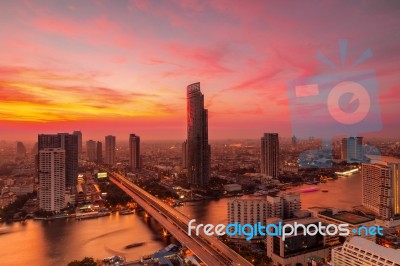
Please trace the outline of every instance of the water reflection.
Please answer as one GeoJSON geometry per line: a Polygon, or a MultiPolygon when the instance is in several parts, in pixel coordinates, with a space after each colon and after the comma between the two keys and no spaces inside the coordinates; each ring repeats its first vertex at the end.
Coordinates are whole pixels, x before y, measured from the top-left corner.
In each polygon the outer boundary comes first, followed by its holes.
{"type": "MultiPolygon", "coordinates": [[[[355,174],[348,177],[344,177],[337,180],[331,181],[317,185],[303,185],[287,191],[287,192],[294,191],[314,186],[317,186],[320,190],[308,193],[301,193],[301,197],[303,209],[316,206],[323,207],[333,207],[342,209],[351,210],[353,206],[357,206],[362,204],[361,193],[362,193],[361,178],[360,174],[355,174]],[[329,192],[322,192],[322,190],[326,190],[329,192]]],[[[210,223],[215,224],[227,222],[227,204],[229,197],[218,200],[186,203],[185,205],[178,208],[181,212],[190,218],[195,219],[204,223],[210,223]]],[[[240,198],[261,198],[263,197],[247,196],[247,195],[240,198]]]]}
{"type": "Polygon", "coordinates": [[[142,211],[132,215],[121,216],[114,214],[108,217],[79,221],[72,219],[63,219],[51,221],[36,221],[30,220],[25,223],[14,223],[6,225],[1,225],[0,231],[7,230],[11,232],[4,234],[0,234],[0,256],[2,265],[65,265],[69,262],[75,259],[81,259],[86,256],[90,256],[100,259],[113,255],[120,255],[125,257],[129,260],[134,260],[163,248],[171,242],[176,243],[176,241],[173,237],[161,238],[162,227],[152,218],[144,219],[142,211]],[[128,244],[144,242],[144,245],[129,249],[125,248],[128,244]]]}

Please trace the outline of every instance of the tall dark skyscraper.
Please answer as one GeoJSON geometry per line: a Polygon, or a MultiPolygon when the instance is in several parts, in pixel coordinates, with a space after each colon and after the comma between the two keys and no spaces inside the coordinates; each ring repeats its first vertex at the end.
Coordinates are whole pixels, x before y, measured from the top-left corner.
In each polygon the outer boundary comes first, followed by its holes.
{"type": "Polygon", "coordinates": [[[86,143],[87,157],[89,162],[95,162],[97,159],[97,142],[93,140],[88,140],[86,143]]]}
{"type": "Polygon", "coordinates": [[[211,149],[208,143],[208,110],[204,108],[204,96],[200,90],[200,83],[195,83],[187,86],[187,154],[186,159],[188,174],[188,182],[192,185],[203,187],[208,184],[210,176],[210,167],[211,149]]]}
{"type": "Polygon", "coordinates": [[[41,148],[38,153],[38,171],[39,187],[38,192],[39,208],[46,211],[59,211],[65,207],[65,203],[66,167],[66,153],[64,148],[41,148]]]}
{"type": "Polygon", "coordinates": [[[82,154],[82,132],[80,131],[75,131],[74,130],[73,135],[76,135],[78,138],[78,157],[81,158],[82,154]]]}
{"type": "Polygon", "coordinates": [[[137,172],[139,169],[140,171],[140,137],[134,134],[130,134],[129,141],[129,160],[130,170],[133,172],[137,172]]]}
{"type": "Polygon", "coordinates": [[[109,165],[114,165],[115,161],[116,140],[116,137],[111,135],[109,135],[105,137],[105,163],[109,165]]]}
{"type": "Polygon", "coordinates": [[[96,151],[97,155],[96,161],[99,163],[102,163],[103,162],[102,147],[102,143],[98,141],[97,143],[97,147],[96,151]]]}
{"type": "Polygon", "coordinates": [[[38,135],[38,151],[48,148],[60,148],[65,150],[65,160],[66,170],[65,179],[66,183],[65,186],[67,190],[73,193],[76,191],[76,188],[78,176],[78,136],[76,135],[65,133],[61,133],[57,134],[42,134],[38,135]]]}
{"type": "Polygon", "coordinates": [[[264,135],[261,139],[261,174],[264,174],[268,176],[274,177],[278,177],[279,173],[279,138],[277,133],[264,133],[264,135]]]}

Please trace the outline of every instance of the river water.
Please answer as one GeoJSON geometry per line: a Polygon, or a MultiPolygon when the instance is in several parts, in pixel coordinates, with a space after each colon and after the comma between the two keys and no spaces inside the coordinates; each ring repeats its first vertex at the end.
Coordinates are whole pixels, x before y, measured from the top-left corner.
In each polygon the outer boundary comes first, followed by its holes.
{"type": "MultiPolygon", "coordinates": [[[[114,214],[108,217],[79,221],[72,219],[64,219],[52,221],[36,221],[30,220],[25,223],[0,224],[0,232],[7,231],[8,233],[0,234],[0,265],[65,265],[70,261],[88,256],[100,259],[113,255],[121,255],[130,260],[139,259],[142,255],[150,254],[164,247],[170,243],[171,239],[165,239],[161,237],[161,227],[152,219],[143,218],[143,213],[139,212],[133,215],[121,216],[114,214]],[[125,250],[126,245],[138,242],[146,242],[143,246],[125,250]]],[[[353,206],[361,205],[361,176],[357,174],[352,176],[317,185],[320,190],[313,192],[301,194],[303,209],[315,206],[349,209],[353,206]],[[321,192],[328,189],[327,193],[321,192]]],[[[205,223],[226,223],[227,217],[227,204],[228,198],[217,200],[188,203],[184,206],[178,207],[180,211],[189,217],[205,223]]],[[[308,184],[292,189],[293,191],[308,187],[308,184]]],[[[252,196],[242,196],[246,198],[260,198],[252,196]]]]}

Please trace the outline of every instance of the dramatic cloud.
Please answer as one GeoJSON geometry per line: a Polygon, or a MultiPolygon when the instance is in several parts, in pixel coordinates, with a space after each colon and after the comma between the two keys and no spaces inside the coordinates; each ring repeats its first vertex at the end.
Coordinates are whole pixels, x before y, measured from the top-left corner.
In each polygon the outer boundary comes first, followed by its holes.
{"type": "MultiPolygon", "coordinates": [[[[314,2],[278,2],[254,1],[250,4],[245,2],[184,0],[158,1],[49,1],[5,1],[0,4],[0,114],[0,138],[13,136],[10,132],[23,131],[33,134],[41,128],[80,128],[89,134],[103,134],[104,126],[124,134],[132,128],[150,138],[184,138],[186,109],[185,94],[186,85],[200,80],[210,114],[210,137],[259,137],[264,130],[276,131],[290,136],[290,117],[286,89],[287,80],[342,71],[376,70],[384,127],[383,135],[395,135],[400,133],[400,129],[394,121],[400,114],[399,82],[400,38],[398,31],[400,24],[400,5],[397,1],[354,3],[346,1],[314,2]],[[338,42],[342,38],[348,39],[346,64],[342,67],[338,42]],[[371,49],[373,56],[355,68],[351,66],[366,49],[371,49]],[[325,54],[337,67],[333,69],[316,59],[317,51],[325,54]]],[[[304,107],[304,115],[313,111],[308,107],[304,107]]]]}

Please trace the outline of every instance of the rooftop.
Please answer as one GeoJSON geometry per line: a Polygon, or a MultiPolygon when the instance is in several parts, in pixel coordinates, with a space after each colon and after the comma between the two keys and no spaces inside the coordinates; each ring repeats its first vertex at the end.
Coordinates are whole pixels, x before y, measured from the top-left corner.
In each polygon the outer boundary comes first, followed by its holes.
{"type": "Polygon", "coordinates": [[[319,214],[341,221],[342,222],[343,222],[354,225],[372,221],[375,219],[369,217],[363,216],[350,212],[344,211],[334,214],[330,211],[324,211],[319,214]]]}
{"type": "Polygon", "coordinates": [[[361,249],[377,255],[384,258],[392,261],[396,263],[400,263],[400,253],[397,249],[386,248],[364,238],[360,237],[354,237],[350,239],[349,243],[361,249]]]}

